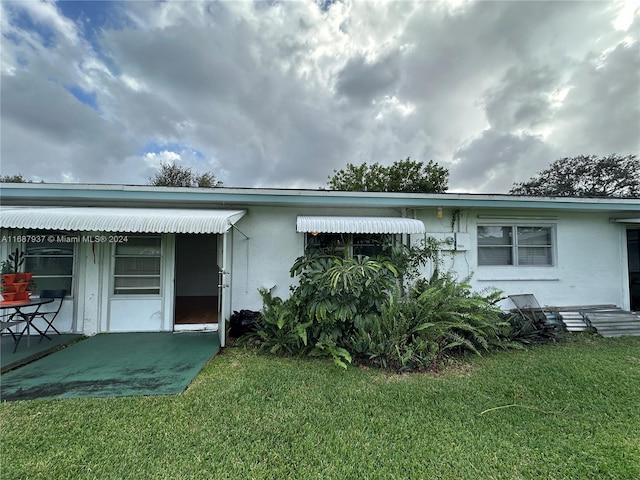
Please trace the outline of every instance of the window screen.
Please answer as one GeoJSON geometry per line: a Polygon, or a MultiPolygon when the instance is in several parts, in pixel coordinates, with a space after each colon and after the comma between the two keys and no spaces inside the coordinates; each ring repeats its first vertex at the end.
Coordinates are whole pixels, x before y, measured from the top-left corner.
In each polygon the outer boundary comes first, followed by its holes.
{"type": "Polygon", "coordinates": [[[74,262],[77,235],[59,231],[42,231],[28,230],[25,235],[25,257],[24,270],[34,273],[32,280],[38,293],[43,290],[55,290],[64,289],[69,296],[73,290],[74,262]]]}
{"type": "Polygon", "coordinates": [[[134,295],[139,294],[160,294],[161,264],[161,236],[129,236],[127,243],[116,243],[114,249],[114,294],[134,295]]]}

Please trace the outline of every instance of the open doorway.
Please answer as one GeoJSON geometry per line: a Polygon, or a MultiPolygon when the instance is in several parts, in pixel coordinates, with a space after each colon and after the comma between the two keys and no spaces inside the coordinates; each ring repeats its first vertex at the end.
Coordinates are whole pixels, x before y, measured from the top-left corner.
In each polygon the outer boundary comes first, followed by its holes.
{"type": "Polygon", "coordinates": [[[640,311],[640,229],[636,228],[627,228],[627,247],[628,257],[629,279],[630,305],[631,311],[640,311]]]}
{"type": "Polygon", "coordinates": [[[178,234],[176,238],[175,275],[174,330],[212,330],[217,328],[219,304],[218,280],[219,270],[217,259],[217,234],[178,234]]]}

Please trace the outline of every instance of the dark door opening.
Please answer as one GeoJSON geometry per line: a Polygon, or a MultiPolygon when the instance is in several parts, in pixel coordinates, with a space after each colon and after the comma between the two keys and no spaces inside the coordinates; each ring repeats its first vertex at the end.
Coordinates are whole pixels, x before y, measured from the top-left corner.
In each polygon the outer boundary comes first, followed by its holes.
{"type": "Polygon", "coordinates": [[[218,322],[218,280],[217,247],[217,234],[181,234],[176,236],[174,325],[183,325],[214,324],[218,322]]]}
{"type": "Polygon", "coordinates": [[[630,305],[631,310],[636,311],[640,311],[640,229],[627,229],[627,245],[628,257],[629,279],[630,305]]]}

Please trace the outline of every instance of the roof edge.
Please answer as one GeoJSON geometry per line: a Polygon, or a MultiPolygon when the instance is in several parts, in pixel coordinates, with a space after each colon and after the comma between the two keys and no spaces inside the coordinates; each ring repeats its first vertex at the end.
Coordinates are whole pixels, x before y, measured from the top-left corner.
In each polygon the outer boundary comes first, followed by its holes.
{"type": "Polygon", "coordinates": [[[83,184],[2,183],[0,187],[0,198],[5,205],[21,205],[28,201],[33,205],[102,205],[126,203],[132,206],[164,204],[170,203],[179,206],[193,204],[230,205],[282,205],[371,206],[407,208],[449,207],[454,208],[532,208],[578,210],[607,210],[640,211],[640,199],[592,197],[537,197],[502,194],[455,193],[434,194],[385,192],[354,192],[327,190],[260,188],[240,188],[218,187],[209,188],[191,187],[163,187],[132,185],[83,184]]]}

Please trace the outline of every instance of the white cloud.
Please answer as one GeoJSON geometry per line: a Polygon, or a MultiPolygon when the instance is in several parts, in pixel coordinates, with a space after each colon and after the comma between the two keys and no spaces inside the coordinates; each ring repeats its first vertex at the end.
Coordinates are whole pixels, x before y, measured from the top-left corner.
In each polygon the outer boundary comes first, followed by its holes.
{"type": "MultiPolygon", "coordinates": [[[[473,2],[345,1],[322,10],[313,2],[128,2],[104,5],[112,15],[101,23],[89,22],[81,25],[65,15],[68,5],[43,2],[5,2],[1,4],[2,173],[21,173],[48,181],[64,180],[145,183],[161,160],[175,159],[197,171],[211,170],[228,186],[318,187],[326,184],[326,177],[349,162],[390,163],[400,159],[433,160],[452,168],[451,187],[457,190],[506,192],[514,181],[524,180],[560,155],[638,152],[639,104],[638,12],[623,2],[473,2]],[[98,111],[80,103],[64,87],[76,86],[96,96],[98,111]],[[145,145],[183,145],[184,148],[144,154],[145,145]],[[22,14],[31,18],[36,28],[19,21],[22,14]]],[[[83,2],[69,4],[79,9],[83,2]]]]}
{"type": "Polygon", "coordinates": [[[66,40],[72,44],[76,44],[80,41],[77,27],[72,21],[62,15],[56,7],[55,2],[43,1],[25,1],[20,3],[20,7],[28,14],[35,23],[40,24],[52,30],[55,36],[59,39],[66,40]]]}
{"type": "Polygon", "coordinates": [[[181,156],[177,153],[172,151],[165,150],[158,153],[152,152],[147,152],[144,156],[146,163],[150,166],[158,168],[165,163],[176,163],[181,160],[181,156]]]}
{"type": "Polygon", "coordinates": [[[617,11],[613,24],[616,30],[625,31],[630,29],[634,21],[640,14],[640,0],[623,0],[615,2],[614,7],[617,11]]]}

